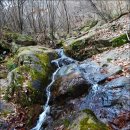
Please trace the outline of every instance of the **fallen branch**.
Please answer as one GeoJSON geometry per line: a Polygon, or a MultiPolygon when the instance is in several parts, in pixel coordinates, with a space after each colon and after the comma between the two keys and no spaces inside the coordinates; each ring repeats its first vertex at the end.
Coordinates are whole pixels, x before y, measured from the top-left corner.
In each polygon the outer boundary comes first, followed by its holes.
{"type": "Polygon", "coordinates": [[[112,22],[117,20],[123,16],[129,14],[130,12],[126,12],[122,14],[117,17],[109,22],[109,23],[113,23],[112,22]]]}

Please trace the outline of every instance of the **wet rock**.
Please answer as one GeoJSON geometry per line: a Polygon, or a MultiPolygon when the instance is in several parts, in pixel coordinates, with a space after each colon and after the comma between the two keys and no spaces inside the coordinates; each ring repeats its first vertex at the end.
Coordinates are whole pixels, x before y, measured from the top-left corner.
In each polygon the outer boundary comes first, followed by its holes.
{"type": "Polygon", "coordinates": [[[8,123],[5,121],[1,119],[0,120],[0,129],[3,130],[7,130],[8,128],[8,123]]]}
{"type": "Polygon", "coordinates": [[[58,106],[57,104],[54,104],[51,109],[51,115],[53,119],[53,120],[57,120],[63,117],[64,117],[74,111],[75,111],[74,108],[73,104],[71,103],[66,102],[68,103],[61,105],[58,106]]]}
{"type": "Polygon", "coordinates": [[[86,60],[82,62],[81,63],[79,66],[79,68],[81,72],[86,80],[87,81],[91,83],[92,85],[95,84],[102,82],[105,80],[107,80],[105,79],[109,76],[105,73],[102,73],[102,67],[101,67],[96,63],[88,59],[89,60],[86,60]]]}
{"type": "Polygon", "coordinates": [[[18,103],[23,106],[27,106],[31,105],[35,103],[44,103],[42,102],[46,99],[44,93],[45,88],[51,75],[53,71],[53,67],[50,61],[56,58],[57,58],[57,54],[54,50],[46,48],[39,46],[31,46],[27,47],[21,47],[18,51],[17,57],[16,55],[14,59],[15,65],[16,63],[18,67],[17,67],[11,71],[8,75],[8,76],[9,85],[8,86],[6,96],[5,94],[6,99],[9,99],[16,103],[18,103]]]}
{"type": "Polygon", "coordinates": [[[60,58],[53,61],[51,62],[53,63],[57,66],[56,62],[57,63],[58,63],[59,68],[60,67],[71,64],[78,62],[72,59],[73,58],[68,57],[64,54],[64,50],[62,49],[56,49],[57,52],[59,57],[60,57],[60,58]],[[62,57],[62,58],[61,59],[61,57],[62,57]]]}
{"type": "Polygon", "coordinates": [[[68,74],[77,72],[81,73],[80,72],[78,64],[73,63],[75,64],[65,65],[67,66],[62,66],[58,72],[57,71],[56,78],[57,78],[68,75],[68,74]]]}
{"type": "MultiPolygon", "coordinates": [[[[94,111],[94,112],[100,120],[101,120],[106,123],[108,123],[117,118],[120,113],[129,111],[130,104],[129,99],[129,95],[130,91],[129,87],[130,85],[129,78],[124,77],[120,77],[120,78],[115,79],[110,82],[107,83],[103,86],[98,86],[98,89],[95,91],[92,90],[83,100],[79,102],[79,108],[82,109],[88,108],[94,111]]],[[[125,127],[124,125],[123,127],[125,127]]]]}
{"type": "Polygon", "coordinates": [[[88,92],[88,91],[90,87],[90,86],[89,82],[85,82],[87,81],[82,77],[81,73],[77,72],[71,72],[71,73],[64,75],[58,78],[57,79],[54,84],[53,87],[53,95],[56,99],[57,100],[65,101],[62,99],[71,98],[76,98],[88,92]]]}
{"type": "Polygon", "coordinates": [[[60,67],[66,65],[68,65],[72,63],[75,63],[75,61],[70,58],[66,58],[66,57],[62,59],[58,59],[60,60],[58,62],[60,67]]]}
{"type": "Polygon", "coordinates": [[[88,91],[87,91],[89,87],[95,85],[93,84],[104,83],[107,79],[108,77],[116,73],[120,70],[120,67],[112,65],[104,69],[107,69],[107,72],[103,72],[103,69],[105,68],[98,66],[100,65],[90,59],[89,59],[82,62],[78,62],[68,65],[66,65],[60,68],[60,69],[56,75],[56,80],[53,87],[54,93],[54,97],[59,97],[60,95],[64,95],[64,97],[69,97],[70,95],[74,98],[77,94],[77,97],[82,95],[83,94],[87,94],[88,91]]]}
{"type": "Polygon", "coordinates": [[[123,76],[124,77],[120,77],[111,81],[112,82],[108,82],[105,86],[104,89],[110,89],[118,87],[126,87],[127,88],[130,84],[129,78],[127,78],[123,76]]]}

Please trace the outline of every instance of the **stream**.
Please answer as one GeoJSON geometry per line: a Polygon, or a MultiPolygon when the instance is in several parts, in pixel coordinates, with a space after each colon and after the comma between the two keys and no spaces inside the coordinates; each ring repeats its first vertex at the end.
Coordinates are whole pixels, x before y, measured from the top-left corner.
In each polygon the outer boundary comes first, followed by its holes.
{"type": "Polygon", "coordinates": [[[44,123],[46,120],[47,116],[50,112],[50,108],[49,103],[51,97],[51,93],[50,91],[51,87],[55,81],[57,72],[59,71],[61,67],[72,63],[75,63],[76,61],[68,57],[64,54],[63,49],[56,49],[57,52],[60,58],[57,59],[52,61],[52,63],[56,65],[57,67],[57,68],[53,74],[51,80],[50,84],[46,87],[46,90],[47,100],[44,106],[43,107],[43,111],[39,116],[39,118],[35,127],[30,130],[40,130],[43,128],[41,128],[44,123]]]}
{"type": "MultiPolygon", "coordinates": [[[[130,101],[128,100],[129,98],[129,79],[125,77],[120,77],[116,79],[111,80],[113,81],[106,82],[107,78],[112,74],[110,73],[103,73],[101,72],[102,68],[94,62],[92,60],[88,59],[84,61],[80,62],[77,61],[72,59],[73,58],[68,57],[64,54],[63,49],[56,49],[57,53],[58,53],[59,57],[58,59],[52,61],[52,64],[56,64],[54,65],[58,67],[57,68],[53,74],[51,80],[50,84],[46,87],[46,91],[47,99],[45,104],[43,107],[43,111],[39,116],[39,118],[35,127],[30,130],[41,130],[45,129],[41,127],[45,124],[47,118],[50,114],[50,107],[49,103],[51,98],[52,92],[51,94],[51,89],[58,77],[59,76],[60,77],[64,76],[64,78],[68,77],[67,81],[65,79],[65,85],[61,84],[61,91],[62,89],[64,94],[64,88],[65,88],[65,92],[67,92],[66,88],[65,86],[67,86],[76,84],[78,86],[79,83],[79,88],[75,86],[75,88],[78,94],[85,94],[85,96],[80,100],[77,101],[77,99],[80,99],[76,94],[75,101],[75,106],[76,110],[82,110],[86,109],[86,108],[91,110],[94,112],[98,119],[107,124],[109,123],[116,118],[118,119],[119,118],[120,120],[120,114],[124,113],[129,114],[130,101]],[[75,74],[72,76],[73,78],[71,79],[68,78],[70,74],[75,74]],[[77,76],[77,74],[81,76],[83,78],[80,78],[73,77],[74,76],[77,76]],[[88,90],[84,89],[86,86],[88,90]],[[69,82],[70,84],[67,83],[69,82]]],[[[118,125],[121,124],[117,122],[114,124],[118,125]]],[[[62,98],[65,98],[63,94],[63,96],[61,99],[66,100],[62,98]]],[[[72,93],[71,97],[75,96],[72,93]]],[[[114,69],[113,69],[112,73],[116,70],[114,69]]],[[[64,81],[60,81],[61,83],[64,81]]]]}

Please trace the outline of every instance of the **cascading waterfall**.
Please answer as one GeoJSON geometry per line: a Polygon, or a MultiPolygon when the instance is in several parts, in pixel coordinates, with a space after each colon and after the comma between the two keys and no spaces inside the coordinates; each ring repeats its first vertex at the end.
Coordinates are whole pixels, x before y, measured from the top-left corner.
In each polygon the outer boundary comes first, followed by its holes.
{"type": "MultiPolygon", "coordinates": [[[[45,123],[47,116],[48,114],[49,116],[50,110],[49,102],[51,97],[51,93],[50,91],[51,87],[55,81],[56,79],[56,75],[62,66],[69,65],[67,64],[75,63],[76,65],[77,61],[72,59],[73,58],[68,57],[64,54],[63,49],[56,49],[57,52],[60,58],[57,59],[52,61],[52,63],[53,63],[58,67],[55,72],[54,72],[52,76],[52,80],[50,84],[46,87],[46,90],[47,100],[43,108],[44,109],[43,111],[39,116],[39,118],[35,127],[30,130],[39,130],[43,129],[41,128],[44,123],[45,123]]],[[[92,84],[92,92],[93,94],[96,93],[97,89],[98,91],[98,84],[93,83],[90,79],[85,79],[90,81],[89,82],[92,84]]],[[[81,72],[83,77],[85,78],[85,74],[83,70],[82,72],[82,70],[80,67],[78,68],[81,72]]]]}
{"type": "Polygon", "coordinates": [[[40,130],[42,125],[46,120],[47,114],[50,113],[50,108],[49,103],[51,95],[50,89],[55,80],[55,76],[59,69],[60,69],[59,65],[57,69],[53,74],[52,77],[52,81],[51,82],[47,87],[46,89],[47,99],[46,103],[44,107],[44,111],[40,114],[39,119],[37,122],[37,125],[31,130],[40,130]]]}
{"type": "MultiPolygon", "coordinates": [[[[72,63],[76,62],[72,59],[64,55],[64,53],[62,49],[58,49],[55,51],[57,51],[60,57],[61,58],[52,61],[52,63],[55,63],[56,64],[58,68],[56,70],[53,74],[52,76],[52,80],[50,84],[47,86],[46,90],[47,100],[44,107],[43,106],[44,111],[39,115],[39,120],[37,122],[36,126],[30,130],[41,130],[42,125],[46,120],[47,116],[50,112],[50,108],[49,103],[51,96],[51,92],[50,91],[51,87],[55,81],[55,77],[57,73],[60,69],[61,68],[59,64],[60,60],[64,60],[62,61],[67,60],[69,64],[70,63],[72,63]]],[[[61,66],[63,66],[67,64],[63,62],[61,66]]]]}

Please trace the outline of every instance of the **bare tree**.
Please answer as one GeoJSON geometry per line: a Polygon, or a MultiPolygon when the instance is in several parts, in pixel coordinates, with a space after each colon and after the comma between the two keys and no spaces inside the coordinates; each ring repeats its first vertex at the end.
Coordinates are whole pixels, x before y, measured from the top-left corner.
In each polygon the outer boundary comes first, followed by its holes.
{"type": "Polygon", "coordinates": [[[88,0],[91,4],[91,5],[98,15],[106,22],[107,22],[107,20],[101,11],[100,11],[92,0],[88,0]]]}
{"type": "MultiPolygon", "coordinates": [[[[88,0],[71,1],[69,0],[0,0],[0,28],[2,28],[6,26],[14,31],[22,33],[32,34],[33,36],[41,34],[43,38],[46,42],[47,40],[45,39],[49,39],[53,42],[49,43],[53,46],[54,46],[56,37],[56,34],[61,35],[67,35],[69,32],[71,35],[71,30],[75,30],[81,26],[81,25],[85,25],[87,20],[88,21],[96,19],[102,19],[107,22],[113,20],[114,17],[117,17],[122,14],[129,11],[128,10],[127,4],[128,6],[129,0],[110,1],[88,0]]],[[[43,42],[44,44],[44,40],[42,40],[43,42]]]]}

